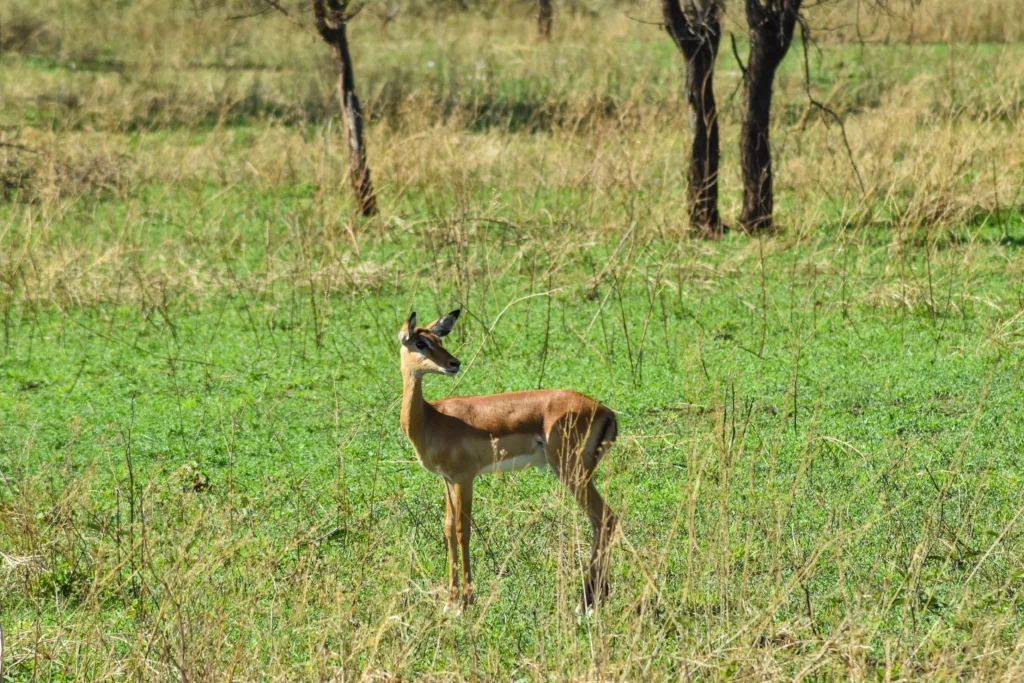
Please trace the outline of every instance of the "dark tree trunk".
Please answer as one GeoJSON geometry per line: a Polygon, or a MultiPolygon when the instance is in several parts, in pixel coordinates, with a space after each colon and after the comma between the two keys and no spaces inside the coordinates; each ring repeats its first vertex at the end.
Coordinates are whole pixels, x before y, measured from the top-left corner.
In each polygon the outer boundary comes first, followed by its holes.
{"type": "Polygon", "coordinates": [[[770,113],[774,80],[777,69],[789,49],[802,0],[746,0],[746,15],[749,29],[750,55],[744,75],[744,104],[741,137],[741,159],[744,190],[743,206],[740,221],[747,232],[771,231],[773,227],[773,181],[769,137],[770,113]]]}
{"type": "Polygon", "coordinates": [[[538,28],[539,36],[543,39],[549,39],[551,34],[553,15],[553,11],[552,0],[538,0],[538,28]]]}
{"type": "Polygon", "coordinates": [[[314,11],[318,30],[322,38],[332,47],[339,71],[339,97],[346,125],[350,151],[349,160],[350,167],[349,175],[360,213],[364,216],[374,216],[378,211],[370,174],[363,137],[363,114],[355,89],[352,61],[347,41],[346,28],[345,3],[338,0],[327,0],[326,5],[324,0],[314,0],[314,11]]]}
{"type": "Polygon", "coordinates": [[[688,1],[685,12],[680,6],[679,0],[663,0],[663,11],[666,28],[687,61],[686,95],[690,108],[692,143],[688,177],[688,198],[690,223],[702,236],[714,239],[720,238],[724,231],[718,210],[719,127],[713,88],[714,65],[721,36],[718,3],[712,0],[702,3],[688,1]]]}
{"type": "Polygon", "coordinates": [[[722,234],[722,225],[718,210],[718,174],[720,150],[717,108],[713,90],[714,62],[720,37],[716,20],[713,42],[705,45],[687,65],[686,96],[691,109],[690,116],[692,139],[692,149],[688,175],[690,212],[691,223],[715,238],[722,234]]]}

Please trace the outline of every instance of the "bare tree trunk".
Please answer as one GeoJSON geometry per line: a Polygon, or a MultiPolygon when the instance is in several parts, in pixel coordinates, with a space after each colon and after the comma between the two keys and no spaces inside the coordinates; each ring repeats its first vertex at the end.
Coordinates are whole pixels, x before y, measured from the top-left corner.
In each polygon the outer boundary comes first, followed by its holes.
{"type": "Polygon", "coordinates": [[[350,166],[349,175],[360,213],[364,216],[372,216],[378,212],[375,195],[371,180],[363,137],[363,113],[355,89],[352,61],[347,42],[345,4],[344,0],[325,0],[314,0],[314,11],[318,30],[324,41],[331,45],[339,69],[339,97],[346,124],[350,151],[349,162],[350,166]]]}
{"type": "Polygon", "coordinates": [[[772,231],[773,227],[773,181],[769,137],[770,113],[774,80],[777,69],[789,49],[802,0],[746,0],[746,15],[749,28],[750,56],[744,75],[744,104],[741,137],[741,157],[744,194],[741,223],[748,232],[772,231]]]}
{"type": "Polygon", "coordinates": [[[693,136],[688,177],[688,198],[690,223],[704,238],[719,239],[725,231],[718,210],[718,171],[720,154],[717,109],[713,89],[713,76],[716,56],[721,36],[719,17],[720,10],[717,0],[711,0],[701,3],[687,0],[685,12],[680,6],[679,0],[662,0],[666,28],[687,61],[686,95],[690,108],[691,131],[693,136]]]}
{"type": "Polygon", "coordinates": [[[552,0],[538,0],[538,32],[540,37],[545,40],[550,38],[552,26],[553,12],[552,0]]]}

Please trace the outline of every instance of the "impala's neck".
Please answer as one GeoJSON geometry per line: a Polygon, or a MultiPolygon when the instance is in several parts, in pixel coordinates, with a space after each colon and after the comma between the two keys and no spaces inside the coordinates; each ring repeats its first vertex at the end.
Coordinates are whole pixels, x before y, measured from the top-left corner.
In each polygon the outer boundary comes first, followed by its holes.
{"type": "Polygon", "coordinates": [[[417,451],[421,450],[420,446],[423,442],[423,438],[425,415],[428,407],[423,398],[422,389],[422,375],[406,367],[403,362],[402,372],[403,376],[403,393],[401,419],[401,424],[404,432],[413,444],[417,451]]]}

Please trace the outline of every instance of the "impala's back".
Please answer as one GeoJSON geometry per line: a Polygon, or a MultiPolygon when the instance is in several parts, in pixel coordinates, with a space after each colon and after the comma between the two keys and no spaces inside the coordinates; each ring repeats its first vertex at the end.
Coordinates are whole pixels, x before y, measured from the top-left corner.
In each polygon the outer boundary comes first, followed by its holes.
{"type": "Polygon", "coordinates": [[[585,395],[571,390],[557,389],[505,393],[492,395],[452,397],[432,404],[439,413],[462,423],[471,434],[472,448],[481,463],[481,471],[506,471],[550,464],[552,459],[576,457],[585,469],[592,471],[617,434],[617,421],[614,412],[585,395]]]}

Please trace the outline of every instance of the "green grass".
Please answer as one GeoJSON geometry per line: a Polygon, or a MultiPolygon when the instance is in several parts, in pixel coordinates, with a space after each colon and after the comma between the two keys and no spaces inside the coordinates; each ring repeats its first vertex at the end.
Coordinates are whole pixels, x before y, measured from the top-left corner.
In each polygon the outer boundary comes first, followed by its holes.
{"type": "MultiPolygon", "coordinates": [[[[0,623],[4,634],[3,680],[134,678],[340,679],[374,675],[418,679],[821,679],[1014,678],[1020,670],[1024,405],[1024,218],[1018,45],[824,45],[812,62],[814,93],[842,114],[866,191],[861,191],[837,130],[809,112],[795,52],[780,75],[773,133],[780,235],[705,243],[685,235],[686,110],[680,96],[682,62],[657,26],[574,15],[562,39],[538,47],[508,17],[402,18],[385,34],[368,19],[356,24],[359,84],[374,118],[367,133],[382,217],[353,218],[329,65],[319,45],[272,22],[201,21],[172,7],[160,32],[122,7],[90,44],[74,24],[58,48],[44,41],[0,63],[3,136],[44,153],[0,152],[0,623]],[[446,345],[464,364],[458,379],[428,378],[426,398],[567,386],[604,402],[620,415],[619,443],[598,469],[598,485],[623,522],[612,560],[610,601],[591,619],[574,616],[590,541],[589,524],[548,471],[487,476],[475,486],[473,554],[478,604],[461,617],[442,613],[447,568],[441,484],[419,466],[399,426],[398,329],[413,309],[426,321],[458,305],[465,313],[446,345]],[[188,30],[232,41],[180,43],[188,30]],[[147,35],[168,63],[155,69],[147,35]]],[[[716,83],[723,108],[722,210],[732,225],[738,208],[736,67],[726,49],[716,83]]]]}
{"type": "MultiPolygon", "coordinates": [[[[623,622],[664,644],[662,670],[680,672],[679,649],[725,637],[762,610],[802,638],[835,630],[851,610],[878,620],[867,662],[882,668],[884,642],[940,628],[937,648],[967,637],[996,610],[1008,640],[1020,624],[1010,578],[1021,552],[1016,527],[1024,429],[1016,413],[1024,397],[1017,326],[1003,327],[1020,302],[1022,282],[1004,267],[1020,251],[986,238],[929,252],[934,288],[911,306],[890,306],[871,292],[918,288],[929,266],[922,254],[901,257],[859,238],[828,238],[767,249],[762,268],[757,244],[736,236],[714,247],[613,234],[605,242],[574,248],[563,262],[541,228],[528,246],[471,223],[457,245],[441,226],[381,237],[346,264],[329,294],[302,283],[307,274],[264,287],[226,285],[219,295],[164,302],[152,289],[137,304],[6,308],[1,408],[6,536],[54,554],[42,568],[11,575],[4,615],[18,652],[31,650],[36,624],[47,631],[94,609],[106,638],[123,637],[157,627],[153,614],[173,603],[181,619],[218,623],[258,654],[246,669],[298,673],[325,646],[341,658],[373,628],[385,629],[375,649],[350,654],[345,666],[416,675],[444,670],[470,675],[472,663],[449,652],[474,644],[492,675],[523,675],[523,652],[543,663],[551,639],[582,655],[594,640],[629,636],[623,622]],[[621,443],[600,471],[601,487],[622,516],[625,540],[615,551],[612,599],[598,622],[569,627],[554,618],[575,601],[585,526],[548,473],[485,478],[477,489],[475,560],[482,605],[460,621],[439,617],[444,569],[441,487],[417,465],[399,428],[396,331],[410,308],[424,315],[458,304],[468,311],[448,346],[469,366],[454,391],[473,394],[566,385],[596,396],[621,415],[621,443]],[[389,264],[375,285],[345,285],[360,262],[389,264]],[[168,586],[166,575],[192,569],[200,585],[168,586]],[[633,614],[646,601],[656,603],[665,620],[633,614]],[[133,486],[141,519],[127,520],[133,486]],[[195,492],[193,467],[210,479],[195,492]],[[129,534],[149,539],[131,554],[129,534]],[[469,278],[467,266],[492,264],[469,278]],[[118,550],[132,561],[103,559],[118,550]]],[[[261,212],[236,191],[220,199],[243,219],[233,226],[244,244],[261,239],[261,212]]],[[[144,200],[153,212],[182,210],[193,198],[167,192],[144,200]]],[[[259,255],[214,265],[227,278],[262,269],[259,255]]],[[[56,229],[83,230],[83,212],[72,211],[56,229]]],[[[122,214],[128,209],[100,201],[86,215],[122,214]]],[[[428,398],[448,395],[451,380],[428,382],[428,398]]],[[[283,194],[277,212],[301,211],[301,201],[283,194]]],[[[578,675],[589,668],[587,656],[558,668],[578,675]]],[[[214,668],[227,667],[230,649],[211,656],[214,668]]],[[[16,679],[34,670],[29,658],[12,669],[16,679]]],[[[755,633],[772,634],[776,627],[758,623],[755,633]]],[[[168,237],[154,225],[153,245],[168,237]]]]}

